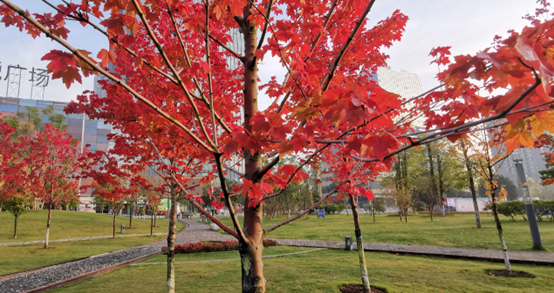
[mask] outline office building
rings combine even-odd
[[[422,94],[422,88],[421,81],[417,74],[402,70],[400,72],[392,70],[389,66],[378,68],[376,75],[372,76],[371,79],[375,80],[382,88],[389,92],[399,95],[403,100],[407,100]],[[424,118],[417,116],[423,114],[414,109],[413,113],[416,115],[407,121],[413,120],[412,127],[423,128]],[[409,111],[414,107],[414,103],[408,103],[405,107]]]

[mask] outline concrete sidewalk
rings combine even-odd
[[[435,256],[451,258],[472,259],[476,260],[495,261],[504,262],[502,250],[491,250],[467,248],[428,246],[407,245],[399,244],[377,243],[364,242],[364,251],[381,252],[422,255]],[[554,253],[540,252],[532,252],[508,251],[510,261],[514,263],[531,263],[545,265],[554,265]],[[345,245],[343,241],[320,241],[308,240],[286,239],[274,239],[281,245],[308,247],[331,248],[344,249]],[[357,244],[353,243],[353,249],[357,249]]]

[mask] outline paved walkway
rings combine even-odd
[[[364,251],[383,252],[407,254],[425,255],[445,257],[493,261],[499,261],[503,262],[503,254],[501,250],[492,250],[465,248],[407,245],[400,244],[374,243],[364,242]],[[510,251],[508,252],[511,263],[532,263],[548,265],[554,265],[554,253]],[[281,245],[308,247],[333,248],[344,249],[345,245],[343,241],[318,241],[308,240],[286,239],[274,239]],[[357,249],[357,244],[354,243],[353,249]]]
[[[75,238],[49,240],[49,243],[64,242],[78,241],[82,241],[98,239],[102,239],[113,238],[113,237],[114,236],[111,235],[107,236],[95,236]],[[38,241],[15,242],[8,242],[0,243],[0,246],[10,246],[27,245],[40,244],[45,242],[45,240],[36,240]],[[127,237],[150,236],[150,234],[127,234],[123,235],[116,235],[116,238]],[[154,233],[152,234],[156,236],[167,235],[167,233]]]
[[[176,234],[176,238],[175,243],[180,244],[193,242],[210,241],[218,242],[232,240],[236,240],[236,238],[230,235],[226,234],[222,234],[218,232],[211,230],[208,225],[200,223],[196,221],[187,219],[179,219],[180,222],[184,223],[188,226]],[[150,247],[154,246],[158,247],[162,247],[167,245],[167,240],[165,239],[153,243],[145,244],[144,246]]]
[[[399,244],[377,243],[364,242],[364,251],[384,252],[436,256],[444,257],[494,261],[499,261],[503,262],[503,254],[501,250],[492,250],[465,248],[407,245]],[[235,237],[210,230],[208,226],[192,220],[186,219],[181,219],[181,222],[186,223],[188,227],[186,232],[177,235],[175,243],[180,244],[189,242],[210,241],[219,241],[236,240]],[[536,252],[509,251],[510,261],[516,263],[532,263],[548,265],[554,265],[554,253]],[[321,248],[329,248],[344,249],[345,245],[343,241],[297,240],[299,239],[277,239],[269,238],[281,245]],[[357,245],[355,242],[352,249],[357,249]]]

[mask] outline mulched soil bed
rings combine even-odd
[[[340,292],[345,293],[362,293],[364,292],[363,287],[362,285],[344,285],[344,286],[340,288]],[[387,290],[383,288],[379,288],[377,287],[371,286],[371,293],[387,293]]]
[[[485,270],[485,273],[492,276],[512,277],[527,278],[534,278],[537,277],[533,275],[522,271],[513,271],[509,272],[506,270]]]

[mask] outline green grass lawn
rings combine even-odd
[[[408,223],[400,222],[397,214],[385,214],[377,215],[375,224],[370,214],[361,214],[360,218],[363,241],[371,242],[438,246],[461,247],[484,249],[500,249],[499,239],[493,217],[483,213],[481,214],[482,224],[482,229],[476,229],[474,214],[452,213],[444,217],[434,216],[434,222],[430,221],[428,214],[409,214]],[[352,216],[344,214],[328,215],[324,218],[318,218],[314,215],[310,215],[308,220],[300,219],[276,229],[268,234],[267,238],[280,238],[318,240],[334,240],[343,241],[345,236],[355,236]],[[505,239],[509,250],[532,251],[532,241],[527,221],[513,221],[506,217],[501,216]],[[541,233],[543,245],[547,251],[554,252],[554,222],[539,222],[539,229]],[[264,230],[286,219],[286,218],[268,221],[264,219]],[[232,226],[230,218],[219,218],[224,224]]]
[[[74,238],[92,236],[105,236],[112,235],[112,215],[69,211],[53,210],[52,215],[50,231],[50,240],[57,239]],[[5,211],[0,212],[0,242],[20,242],[27,241],[44,240],[45,234],[48,210],[39,210],[37,211],[29,211],[18,218],[18,232],[17,239],[13,239],[13,229],[14,217],[9,213]],[[124,234],[150,234],[150,219],[132,219],[132,229],[129,229],[129,217],[116,217],[116,231],[117,235],[121,235],[120,230],[120,225],[125,225],[126,229]],[[154,228],[154,233],[167,233],[169,220],[159,218],[157,221],[157,227]],[[177,230],[181,230],[185,226],[182,222],[177,222]]]
[[[396,255],[384,253],[366,253],[371,284],[387,288],[389,292],[552,292],[554,279],[553,268],[528,265],[513,265],[514,270],[523,270],[538,277],[533,279],[495,277],[484,274],[484,269],[503,269],[503,263],[481,262],[406,255]],[[343,284],[361,284],[357,255],[357,251],[323,250],[302,254],[264,259],[264,269],[268,292],[339,292],[338,288]],[[166,292],[166,265],[162,265],[126,266],[110,273],[85,280],[54,290],[53,292],[109,292],[117,288],[117,293],[138,292]],[[176,292],[240,292],[240,261],[176,264]],[[177,261],[205,260],[215,258],[239,258],[238,252],[226,252],[194,255],[177,255]],[[279,247],[272,247],[265,250],[266,255],[305,250],[301,248]],[[143,262],[155,262],[164,261],[163,256],[157,256]]]
[[[130,237],[111,239],[103,239],[83,241],[71,242],[51,243],[49,249],[43,249],[43,244],[18,246],[0,246],[0,275],[16,272],[59,263],[71,260],[134,247],[143,244],[159,240],[164,238],[164,236],[157,236],[151,237],[143,236],[141,237]]]

